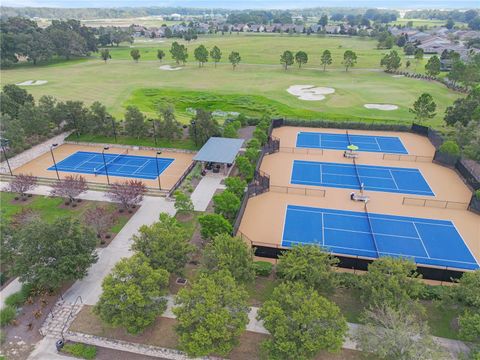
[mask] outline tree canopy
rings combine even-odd
[[[149,226],[144,225],[139,229],[138,234],[133,236],[132,250],[140,252],[144,254],[154,269],[162,268],[166,270],[170,273],[183,274],[184,268],[194,248],[189,242],[188,236],[181,224],[174,218],[165,213],[161,213],[159,221]]]
[[[349,68],[354,66],[356,64],[357,60],[357,56],[355,52],[350,50],[346,50],[343,57],[343,63],[345,67],[345,68],[347,72]]]
[[[167,300],[163,297],[166,293],[168,285],[169,273],[163,269],[154,269],[150,266],[147,258],[142,254],[136,254],[131,257],[122,259],[116,264],[112,271],[102,282],[102,293],[99,300],[94,309],[103,321],[116,327],[120,326],[125,328],[129,334],[139,334],[155,321],[156,317],[160,315],[166,310],[167,304]]]
[[[177,317],[178,324],[176,328],[181,348],[190,356],[204,356],[214,353],[226,356],[238,342],[238,338],[245,329],[248,322],[247,314],[249,310],[247,302],[248,296],[247,292],[236,284],[235,280],[226,269],[212,274],[203,273],[193,282],[190,288],[180,290],[176,298],[177,307],[172,310]]]
[[[414,103],[412,108],[408,109],[411,113],[415,114],[415,118],[420,121],[424,121],[428,119],[433,118],[436,114],[435,112],[436,108],[436,104],[433,99],[431,95],[427,93],[423,93]]]
[[[345,319],[342,315],[338,306],[321,296],[313,289],[307,287],[301,283],[285,282],[275,288],[270,298],[263,304],[258,313],[258,318],[263,320],[265,328],[269,331],[272,337],[263,342],[262,346],[271,359],[313,359],[322,350],[333,352],[340,351],[347,332],[347,324]]]

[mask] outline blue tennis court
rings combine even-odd
[[[409,258],[420,264],[466,269],[476,269],[480,267],[460,235],[451,221],[407,217],[369,213],[369,217],[365,212],[348,211],[288,205],[286,215],[282,240],[282,246],[289,247],[299,244],[313,244],[318,245],[335,254],[373,258],[388,256]]]
[[[354,189],[359,189],[362,182],[365,190],[378,191],[429,196],[435,196],[428,184],[419,170],[414,168],[403,168],[363,165],[359,165],[335,163],[294,160],[292,171],[291,180],[292,184],[332,187]]]
[[[313,132],[299,132],[297,135],[296,147],[309,148],[318,148],[336,150],[347,150],[348,145],[353,144],[359,147],[358,151],[403,154],[408,154],[408,152],[401,141],[399,137],[383,136],[354,135]]]
[[[109,176],[116,176],[154,180],[175,160],[171,158],[158,158],[158,171],[155,157],[141,156],[124,154],[113,154],[105,153],[105,163],[103,159],[102,153],[79,151],[57,163],[57,167],[58,171],[99,175],[106,175],[107,171]],[[55,167],[51,166],[48,170],[55,171]],[[105,164],[108,166],[105,169]]]

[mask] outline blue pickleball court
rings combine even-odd
[[[390,192],[416,195],[435,196],[427,182],[419,170],[414,168],[404,168],[362,165],[346,164],[339,163],[321,162],[294,160],[293,165],[291,179],[292,184],[316,186],[321,186],[354,189],[359,189],[362,182],[365,190]]]
[[[296,245],[318,245],[335,254],[373,258],[385,256],[410,258],[418,264],[473,270],[480,268],[478,263],[451,221],[408,217],[370,213],[369,216],[364,212],[349,211],[288,205],[286,215],[282,240],[282,246],[289,247]]]
[[[299,132],[297,135],[296,147],[307,148],[317,148],[335,150],[346,150],[348,145],[353,144],[359,147],[358,151],[403,154],[409,154],[399,137],[385,136],[355,135],[314,132]]]
[[[115,154],[105,153],[105,163],[103,160],[102,153],[79,151],[57,163],[57,167],[58,171],[66,172],[103,175],[114,176],[154,180],[175,160],[171,158],[158,158],[158,171],[155,157],[141,156],[124,154]],[[55,167],[51,166],[48,170],[55,171]]]

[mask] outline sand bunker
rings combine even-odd
[[[387,111],[397,110],[398,108],[398,106],[390,104],[364,104],[364,107],[368,109],[373,109]]]
[[[317,101],[324,100],[326,95],[333,94],[335,91],[335,89],[327,87],[316,87],[313,85],[295,85],[288,87],[287,92],[293,95],[299,97],[297,98],[301,100],[312,101]]]
[[[183,68],[181,67],[173,67],[170,65],[163,65],[158,68],[165,71],[175,71],[180,70]]]
[[[34,86],[46,84],[49,81],[43,80],[27,80],[29,81],[25,81],[20,83],[15,84],[18,86]]]
[[[405,76],[403,75],[398,74],[396,75],[392,75],[393,78],[400,78]]]

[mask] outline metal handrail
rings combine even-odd
[[[67,326],[68,322],[72,316],[74,310],[76,305],[77,305],[78,300],[80,300],[80,303],[83,304],[83,301],[81,296],[79,294],[76,299],[72,306],[71,310],[64,323],[61,332],[61,336],[63,341],[65,341],[64,335],[65,327]]]

